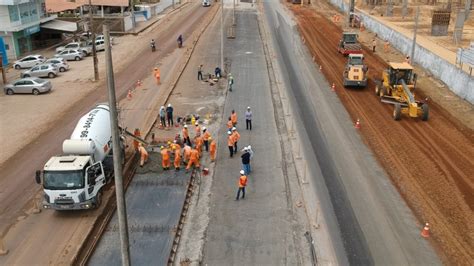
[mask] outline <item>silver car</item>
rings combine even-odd
[[[83,59],[84,55],[81,51],[77,50],[68,49],[56,54],[55,55],[54,57],[64,58],[66,60],[73,60],[78,61]]]
[[[50,58],[52,59],[48,59],[45,63],[55,64],[54,65],[59,69],[59,72],[64,72],[68,70],[69,70],[69,66],[66,61],[62,58]]]
[[[16,69],[26,68],[30,68],[38,64],[40,64],[46,61],[46,58],[40,55],[31,55],[23,58],[14,62],[12,66]]]
[[[53,78],[57,76],[58,74],[58,67],[57,67],[53,64],[42,64],[34,67],[22,73],[21,76],[22,78],[33,77],[46,77]]]
[[[11,84],[7,84],[4,88],[4,92],[8,95],[12,95],[16,93],[31,93],[35,95],[39,95],[41,93],[47,92],[51,91],[52,87],[51,82],[40,78],[24,78],[15,81]]]

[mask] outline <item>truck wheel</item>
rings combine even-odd
[[[396,103],[394,107],[393,116],[394,120],[398,121],[399,119],[400,121],[401,115],[401,105],[398,103]]]
[[[101,205],[102,201],[102,190],[100,190],[97,194],[95,198],[95,207],[97,208]]]
[[[429,107],[427,103],[424,103],[422,106],[422,121],[427,121],[429,118]]]

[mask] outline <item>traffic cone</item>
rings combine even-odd
[[[335,83],[333,83],[331,87],[332,91],[335,92],[336,86],[335,88]]]
[[[131,100],[132,98],[132,94],[131,90],[128,90],[128,92],[127,96],[128,100]]]
[[[361,128],[360,121],[358,118],[354,126],[356,129],[360,129]]]
[[[322,65],[320,65],[319,70],[321,73],[322,69]]]
[[[142,85],[142,84],[141,80],[137,80],[136,87],[141,87]]]
[[[3,240],[0,236],[0,256],[2,256],[8,254],[9,250],[5,248],[4,243],[3,245]]]
[[[426,223],[421,232],[421,236],[425,238],[428,238],[430,236],[429,227],[429,223]]]

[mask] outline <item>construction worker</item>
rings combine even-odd
[[[229,131],[231,130],[233,126],[232,119],[231,117],[228,118],[227,127]]]
[[[186,165],[189,162],[192,148],[187,144],[185,144],[184,147],[183,151],[184,159],[183,157],[183,161]]]
[[[228,146],[230,154],[231,159],[232,158],[234,153],[234,138],[231,131],[228,131]]]
[[[232,109],[231,115],[231,119],[233,127],[235,127],[237,124],[238,119],[237,114],[234,109],[233,111]]]
[[[372,42],[372,50],[374,54],[376,50],[376,46],[377,44],[376,39],[373,39]]]
[[[200,166],[199,160],[200,158],[199,153],[196,149],[192,149],[190,155],[190,159],[186,168],[186,171],[188,171],[192,164],[194,167],[199,168]]]
[[[174,157],[174,166],[176,171],[178,171],[180,170],[181,156],[181,149],[179,145],[175,143],[172,148],[174,151],[175,152]]]
[[[137,127],[134,131],[133,135],[137,137],[141,137],[141,134],[139,129]],[[133,145],[136,151],[137,149],[138,151],[139,143],[138,141],[134,139],[133,141]]]
[[[209,139],[211,136],[209,132],[208,132],[206,127],[203,127],[203,137],[202,135],[203,142],[207,153],[209,150]]]
[[[167,108],[166,109],[166,113],[168,125],[168,127],[170,127],[174,126],[173,117],[173,108],[171,104],[168,104]]]
[[[248,175],[250,172],[250,153],[248,151],[247,147],[244,147],[243,152],[245,152],[241,155],[242,165],[242,169],[243,169],[245,174]]]
[[[240,192],[242,191],[242,199],[246,198],[245,197],[245,188],[247,184],[247,176],[245,174],[244,170],[241,170],[240,173],[240,175],[238,183],[238,190],[236,200],[239,200],[240,196]]]
[[[194,141],[195,145],[195,149],[198,151],[200,156],[201,156],[202,151],[203,139],[201,135],[199,134],[195,137]]]
[[[195,123],[195,136],[200,135],[201,133],[201,129],[197,120]]]
[[[217,146],[215,141],[211,138],[213,137],[209,137],[209,139],[208,139],[210,142],[210,147],[209,152],[210,150],[210,156],[211,162],[214,162],[215,161],[216,151]]]
[[[406,63],[411,64],[411,61],[410,56],[406,56],[405,61]]]
[[[182,131],[184,140],[183,142],[187,143],[190,147],[191,145],[190,139],[189,137],[189,133],[187,125],[184,125]]]
[[[229,91],[232,91],[233,86],[234,82],[234,79],[231,73],[229,73],[228,77],[228,81]]]
[[[245,111],[246,125],[246,130],[252,130],[252,114],[253,116],[250,106],[248,106],[247,109],[246,113]]]
[[[163,170],[169,170],[171,164],[170,163],[170,159],[169,150],[163,146],[160,147],[162,159],[162,164]]]
[[[201,63],[198,67],[198,80],[203,80],[202,70],[203,66]]]
[[[176,133],[174,141],[174,143],[179,144],[181,146],[183,143],[183,141],[182,141],[179,133]]]
[[[144,148],[142,143],[139,143],[138,146],[138,150],[140,154],[140,167],[144,167],[142,166],[147,162],[148,158],[148,153],[145,148]]]
[[[161,128],[162,128],[166,127],[165,112],[166,114],[165,109],[165,107],[163,106],[160,107],[160,112],[159,112]]]
[[[154,70],[154,76],[156,80],[158,86],[159,85],[161,84],[160,77],[160,72],[159,68],[155,67]]]
[[[234,126],[232,129],[232,136],[234,139],[234,153],[237,153],[237,143],[240,139],[240,135]]]

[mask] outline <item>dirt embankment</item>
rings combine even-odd
[[[346,59],[335,50],[343,30],[313,9],[290,6],[296,16],[299,29],[316,61],[322,65],[322,70],[329,82],[336,85],[336,92],[353,119],[360,118],[362,127],[360,131],[365,141],[372,149],[409,205],[414,211],[421,223],[427,222],[431,224],[432,239],[446,263],[461,265],[474,261],[474,213],[474,132],[465,126],[434,102],[430,102],[430,120],[427,122],[403,116],[401,121],[393,121],[392,116],[393,106],[382,103],[374,92],[374,78],[379,78],[387,65],[381,58],[364,47],[365,60],[369,67],[369,86],[364,89],[342,89],[342,75]],[[425,97],[418,92],[418,97]]]

